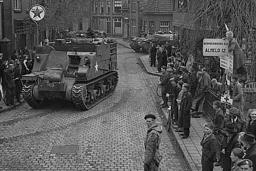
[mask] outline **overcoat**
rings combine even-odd
[[[204,135],[204,136],[200,144],[201,144],[202,148],[202,156],[201,160],[202,166],[202,171],[212,171],[213,169],[213,164],[216,160],[216,154],[218,150],[219,147],[218,146],[217,140],[214,134],[209,134],[211,135]]]
[[[247,149],[245,153],[247,154],[243,157],[246,159],[250,159],[252,161],[253,165],[253,171],[256,171],[256,143],[255,143],[248,149]]]
[[[252,121],[249,121],[246,129],[246,132],[250,132],[252,134],[256,137],[256,120]]]
[[[190,92],[186,91],[185,93],[184,91],[182,98],[180,106],[181,119],[183,127],[184,128],[190,128],[190,119],[191,121],[190,111],[192,104],[192,96]]]

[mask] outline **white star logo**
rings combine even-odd
[[[97,72],[98,70],[98,65],[96,60],[95,69]]]

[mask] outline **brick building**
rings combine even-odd
[[[94,0],[92,4],[92,28],[96,30],[104,31],[109,34],[107,35],[116,36],[120,36],[127,37],[136,36],[139,34],[140,26],[140,1],[136,0]]]
[[[33,4],[37,3],[36,0],[28,0],[24,1],[20,0],[6,0],[4,1],[3,2],[3,24],[4,36],[11,40],[11,45],[10,49],[11,53],[14,49],[23,49],[24,47],[33,48],[33,47],[35,43],[35,23],[33,23],[29,17],[28,13],[30,9]]]
[[[143,31],[147,33],[151,33],[151,34],[156,32],[159,31],[167,32],[173,29],[173,16],[174,2],[169,0],[148,0],[145,5],[144,9],[143,10]]]

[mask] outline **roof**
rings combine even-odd
[[[144,10],[145,13],[169,13],[173,12],[173,5],[171,0],[148,0]]]

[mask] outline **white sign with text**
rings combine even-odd
[[[227,54],[228,52],[228,44],[229,44],[227,40],[221,39],[204,39],[203,42],[203,56],[223,56]]]

